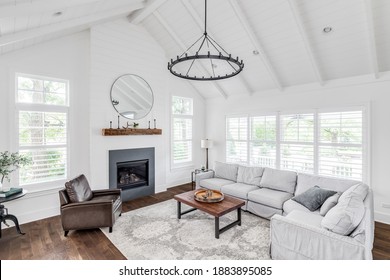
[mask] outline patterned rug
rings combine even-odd
[[[122,253],[127,259],[142,260],[176,260],[213,259],[221,260],[226,259],[234,260],[247,259],[269,259],[269,221],[249,213],[242,211],[242,225],[233,227],[221,234],[219,239],[214,238],[214,217],[198,210],[184,215],[179,221],[176,215],[177,205],[175,200],[169,200],[164,202],[124,213],[115,223],[112,233],[108,233],[108,228],[101,229],[109,239]],[[220,218],[220,228],[236,219],[237,211],[234,211]],[[182,211],[188,208],[186,205],[182,204]]]

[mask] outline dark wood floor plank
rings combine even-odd
[[[109,240],[99,229],[76,231],[70,231],[68,237],[64,237],[64,233],[62,229],[60,216],[57,216],[25,224],[21,226],[26,235],[18,235],[13,227],[2,231],[3,236],[0,240],[0,260],[28,260],[32,259],[39,260],[78,260],[82,259],[87,260],[123,260],[127,259],[123,255]],[[126,212],[157,203],[170,199],[176,194],[191,190],[191,184],[183,185],[167,189],[167,191],[150,196],[137,199],[123,203],[123,212]],[[373,253],[374,259],[383,260],[390,260],[390,225],[377,222],[375,224],[375,237]]]

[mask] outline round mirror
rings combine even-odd
[[[112,86],[111,91],[111,102],[116,111],[122,116],[129,119],[134,120],[140,119],[145,117],[151,110],[153,106],[154,99],[152,90],[148,83],[142,78],[136,75],[130,74],[125,74],[116,79]]]

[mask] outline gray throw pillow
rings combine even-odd
[[[294,197],[292,199],[297,202],[301,204],[307,208],[311,211],[314,211],[321,207],[321,206],[325,201],[328,198],[332,196],[337,193],[337,192],[329,190],[323,189],[317,186],[314,186],[301,194]]]

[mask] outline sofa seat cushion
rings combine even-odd
[[[274,190],[269,189],[265,188],[260,188],[262,189],[255,190],[248,193],[248,200],[265,205],[278,209],[282,209],[284,202],[288,200],[292,197],[292,194],[285,192]]]
[[[216,161],[215,164],[214,168],[215,172],[215,177],[229,180],[236,182],[237,181],[238,165],[239,164],[233,164],[220,162]]]
[[[237,183],[243,183],[251,185],[260,186],[260,183],[264,168],[260,167],[256,167],[244,166],[239,165],[241,166],[238,166]]]
[[[331,209],[327,213],[322,221],[322,227],[331,231],[338,234],[344,235],[348,235],[352,233],[358,226],[362,220],[365,213],[365,209],[363,201],[360,196],[348,196],[344,198],[341,196],[338,203]]]
[[[265,168],[260,184],[261,187],[286,192],[293,194],[295,189],[296,183],[296,172],[283,170],[279,170],[270,168]]]
[[[327,199],[337,193],[337,192],[329,190],[323,189],[317,186],[313,186],[315,187],[310,188],[303,193],[300,194],[292,198],[295,201],[301,204],[307,208],[311,211],[314,211],[320,208]]]
[[[222,186],[221,191],[225,194],[233,196],[239,198],[247,200],[248,196],[248,193],[251,191],[259,189],[259,187],[257,186],[240,183],[233,183],[235,184],[226,185]]]
[[[235,183],[235,182],[230,180],[219,178],[209,178],[200,181],[200,187],[206,188],[212,190],[216,190],[221,191],[221,187],[225,185],[227,185]]]
[[[323,217],[322,216],[312,212],[302,211],[298,210],[294,210],[285,217],[299,223],[304,223],[304,224],[316,227],[321,228],[321,223],[323,219]]]
[[[343,179],[332,178],[328,177],[308,174],[302,173],[297,173],[297,184],[296,188],[295,195],[298,195],[304,192],[310,188],[316,185],[322,188],[339,192],[343,192],[352,186],[358,183],[358,181]]]
[[[310,213],[314,213],[319,214],[319,210],[313,211],[311,211],[301,204],[297,202],[292,199],[288,199],[283,205],[283,215],[286,215],[290,213],[295,210],[297,210]]]

